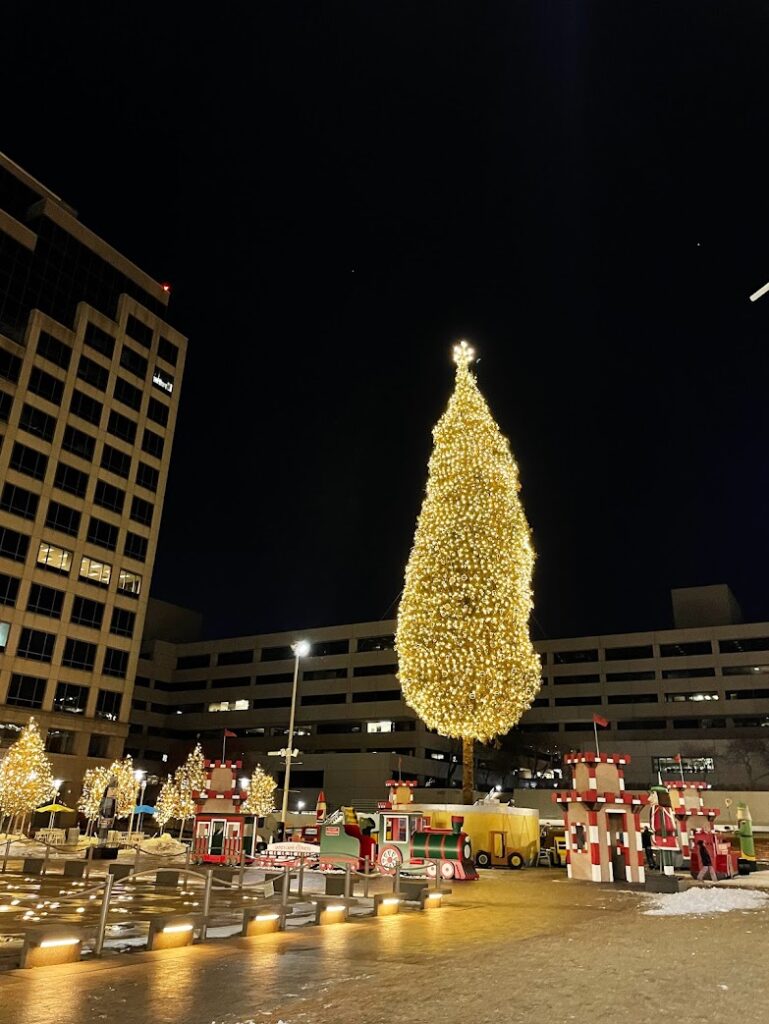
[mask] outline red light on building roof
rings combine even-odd
[[[164,292],[170,293],[171,291],[171,287],[170,283],[166,282],[165,282],[161,284],[161,286]]]

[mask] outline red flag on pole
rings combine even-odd
[[[597,725],[601,727],[609,727],[609,721],[601,716],[597,714],[593,714],[593,722]]]
[[[237,738],[237,734],[235,732],[225,729],[224,732],[224,736],[228,738]]]
[[[679,754],[675,754],[677,755],[674,755],[673,759],[675,763],[680,764],[681,762],[681,755]]]

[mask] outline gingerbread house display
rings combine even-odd
[[[208,862],[227,864],[239,863],[242,854],[251,857],[256,839],[255,817],[242,812],[241,807],[248,795],[247,790],[241,788],[239,777],[242,767],[242,761],[205,760],[204,764],[206,777],[206,789],[192,793],[198,807],[195,818],[193,852],[198,859]]]
[[[563,809],[567,854],[567,873],[570,878],[596,882],[645,882],[645,861],[641,838],[641,813],[648,800],[647,794],[625,792],[624,769],[630,762],[630,755],[578,752],[564,755],[564,764],[572,768],[573,790],[555,792],[552,799]]]

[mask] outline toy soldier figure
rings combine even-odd
[[[666,787],[660,785],[651,787],[649,796],[650,816],[650,826],[652,834],[651,848],[659,851],[660,866],[664,874],[673,874],[674,869],[673,860],[673,851],[679,851],[678,830],[671,803],[670,794]]]

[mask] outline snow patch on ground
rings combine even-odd
[[[762,909],[769,905],[769,898],[761,892],[711,887],[692,887],[682,892],[676,893],[651,895],[647,897],[649,901],[648,908],[643,911],[644,915],[661,916],[698,915],[727,912],[736,910],[745,911]]]

